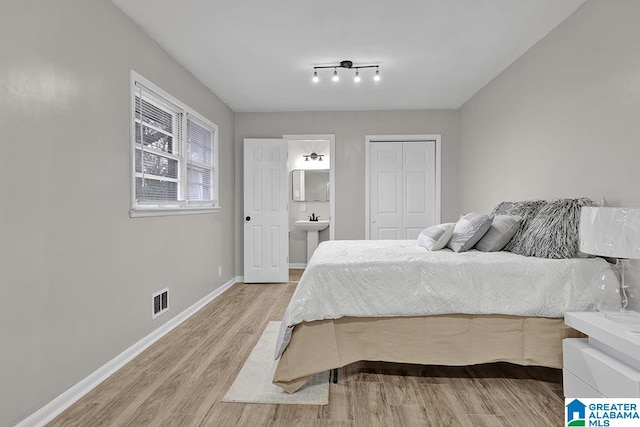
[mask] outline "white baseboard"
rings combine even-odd
[[[236,283],[244,283],[244,276],[236,276]]]
[[[146,349],[197,312],[207,304],[227,290],[236,283],[236,279],[232,279],[227,282],[204,297],[140,340],[85,378],[58,396],[46,405],[16,425],[18,427],[44,426],[82,397],[109,377]]]
[[[302,269],[306,268],[307,264],[305,263],[290,263],[289,266],[290,269]]]

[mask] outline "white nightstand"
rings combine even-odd
[[[563,376],[565,397],[588,398],[606,397],[627,398],[640,397],[640,335],[631,333],[631,331],[640,331],[640,327],[636,327],[608,320],[600,312],[571,312],[565,314],[565,324],[587,335],[588,339],[570,338],[563,340]]]

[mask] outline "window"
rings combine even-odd
[[[131,149],[132,161],[132,193],[131,216],[146,216],[212,212],[218,210],[217,126],[133,71],[131,75],[132,109]]]

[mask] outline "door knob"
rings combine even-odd
[[[248,221],[252,220],[251,219],[251,217],[250,216],[246,216],[245,220]]]
[[[372,223],[376,223],[376,220],[372,220]]]

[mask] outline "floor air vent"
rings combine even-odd
[[[168,288],[160,291],[152,295],[152,318],[156,317],[168,310]]]

